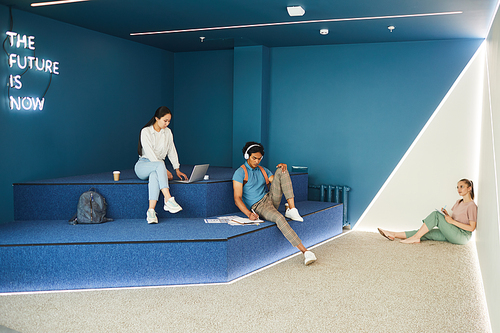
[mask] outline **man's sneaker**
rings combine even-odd
[[[305,251],[307,252],[304,252],[305,261],[305,265],[309,265],[315,262],[317,259],[314,253],[310,251]]]
[[[169,212],[172,213],[176,213],[182,210],[182,207],[175,201],[174,197],[172,197],[165,202],[164,206],[164,210]]]
[[[147,214],[147,222],[150,224],[158,223],[158,221],[155,210],[153,209],[148,209]]]
[[[285,217],[289,218],[295,221],[303,222],[303,218],[300,215],[296,207],[291,209],[287,208],[285,213]]]

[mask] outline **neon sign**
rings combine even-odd
[[[17,68],[26,72],[28,70],[33,70],[58,75],[59,73],[59,62],[54,61],[47,59],[42,59],[35,56],[22,56],[18,54],[12,53],[8,55],[8,63],[10,68]],[[14,97],[9,95],[9,103],[10,109],[23,110],[43,110],[45,101],[44,97],[40,98],[31,96],[25,97]],[[21,35],[15,32],[7,31],[6,33],[11,47],[28,49],[34,51],[35,49],[35,37],[33,36]],[[20,75],[9,74],[9,88],[19,90],[24,87],[21,78],[24,73]]]

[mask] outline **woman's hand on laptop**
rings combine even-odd
[[[179,170],[181,169],[176,169],[176,173],[179,178],[179,179],[184,180],[188,180],[188,176],[187,178],[186,174],[183,173]]]

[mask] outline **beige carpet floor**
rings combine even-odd
[[[25,333],[37,332],[290,332],[491,332],[478,267],[474,242],[463,246],[430,241],[415,245],[407,245],[389,241],[375,233],[353,231],[314,248],[319,261],[310,266],[303,266],[302,256],[297,256],[231,284],[205,286],[48,293],[21,295],[0,295],[0,325]]]

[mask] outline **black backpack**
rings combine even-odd
[[[100,194],[96,192],[94,188],[91,188],[80,196],[77,207],[77,212],[73,218],[68,222],[73,225],[78,224],[84,224],[101,223],[110,221],[114,221],[112,219],[105,217],[106,214],[107,204],[104,197]]]

